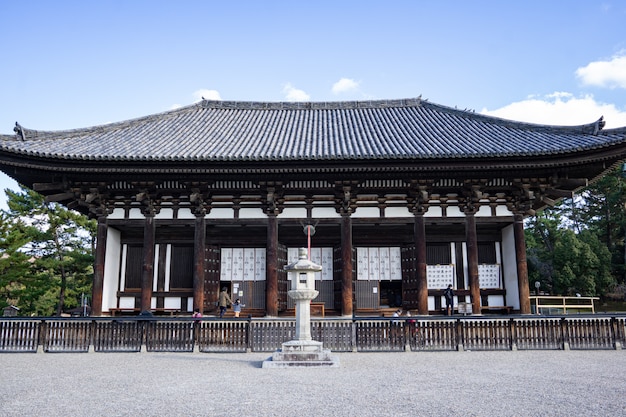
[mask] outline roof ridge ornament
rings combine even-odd
[[[24,130],[22,126],[16,121],[15,123],[14,132],[16,132],[16,136],[19,140],[24,141],[26,140]]]
[[[603,129],[606,123],[603,119],[603,116],[601,116],[594,124],[594,133],[592,134],[596,135]]]

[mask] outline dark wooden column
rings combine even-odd
[[[269,316],[274,317],[278,316],[278,300],[279,296],[278,291],[278,223],[276,214],[269,212],[268,217],[267,242],[266,271],[266,315]]]
[[[106,249],[107,231],[107,220],[106,216],[99,216],[97,226],[96,247],[94,265],[94,274],[92,291],[91,312],[91,316],[100,316],[102,313],[102,304],[104,281],[104,273]]]
[[[518,286],[520,306],[520,314],[530,314],[530,294],[527,263],[525,239],[524,231],[523,218],[523,214],[514,214],[514,233],[515,247],[517,266]]]
[[[342,315],[347,316],[353,316],[353,263],[352,254],[353,250],[352,241],[352,222],[349,214],[342,214],[341,223],[341,246],[342,268],[341,279]]]
[[[469,210],[465,212],[466,216],[466,236],[467,248],[468,270],[468,276],[473,314],[481,314],[481,304],[478,269],[478,246],[476,226],[475,213]]]
[[[418,314],[423,315],[429,315],[428,300],[427,269],[426,250],[426,242],[425,225],[423,213],[416,213],[414,227],[415,251],[415,266],[417,285]]]
[[[152,287],[153,283],[155,248],[155,229],[154,212],[145,213],[144,235],[143,242],[143,263],[141,281],[141,295],[140,308],[141,312],[149,312],[151,309]]]
[[[206,265],[205,258],[206,234],[206,225],[205,214],[203,211],[196,214],[194,234],[194,261],[193,284],[193,308],[202,312],[204,304],[204,281]]]

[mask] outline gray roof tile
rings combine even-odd
[[[0,135],[0,152],[58,159],[104,161],[243,161],[302,160],[433,159],[532,156],[559,154],[588,149],[594,149],[626,142],[626,128],[602,130],[602,120],[586,125],[570,127],[538,125],[511,121],[454,109],[417,99],[383,101],[302,103],[205,101],[176,110],[127,121],[81,129],[51,132],[31,130],[17,127],[15,136]]]

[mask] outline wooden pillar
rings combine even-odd
[[[143,263],[141,281],[141,289],[140,312],[149,312],[151,309],[152,287],[153,283],[155,250],[155,228],[154,213],[149,213],[145,215],[143,246]]]
[[[278,300],[279,296],[278,289],[278,223],[276,214],[270,213],[268,216],[267,243],[266,276],[266,315],[269,316],[274,317],[278,316]]]
[[[102,313],[102,304],[104,281],[104,273],[106,249],[107,231],[107,221],[106,216],[99,216],[97,226],[96,247],[94,265],[94,274],[92,291],[91,312],[91,316],[100,316]]]
[[[517,266],[518,286],[520,306],[520,314],[530,314],[530,294],[527,263],[525,239],[524,233],[523,218],[523,214],[514,214],[514,233],[515,247]]]
[[[341,278],[342,310],[342,315],[347,316],[353,316],[353,263],[352,254],[353,250],[352,243],[352,222],[349,214],[343,214],[341,221],[341,246],[342,268]]]
[[[201,312],[203,312],[204,300],[204,279],[206,266],[205,262],[206,230],[206,223],[204,215],[204,211],[198,215],[196,215],[194,237],[194,262],[193,285],[193,310],[197,309]]]
[[[415,251],[415,269],[417,284],[417,292],[418,314],[423,315],[429,315],[428,300],[427,269],[426,252],[426,242],[425,225],[423,213],[416,213],[414,227]]]
[[[481,314],[481,303],[479,282],[478,269],[478,247],[476,226],[476,222],[474,212],[467,211],[466,214],[466,236],[467,248],[468,270],[469,286],[473,312],[475,314]]]

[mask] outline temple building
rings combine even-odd
[[[516,122],[446,107],[419,99],[308,103],[204,101],[182,108],[128,121],[64,131],[39,131],[16,125],[13,135],[0,135],[0,169],[20,183],[68,207],[98,219],[91,315],[105,315],[122,311],[175,311],[184,314],[196,308],[212,314],[222,286],[245,305],[243,315],[279,316],[291,310],[285,265],[297,259],[298,247],[310,247],[311,260],[324,268],[316,275],[317,303],[323,303],[327,315],[379,314],[400,307],[421,315],[442,313],[442,290],[452,284],[458,305],[465,302],[475,314],[508,308],[523,314],[530,313],[529,290],[523,220],[593,181],[626,158],[626,128],[603,129],[603,120],[580,126],[549,126]]]

